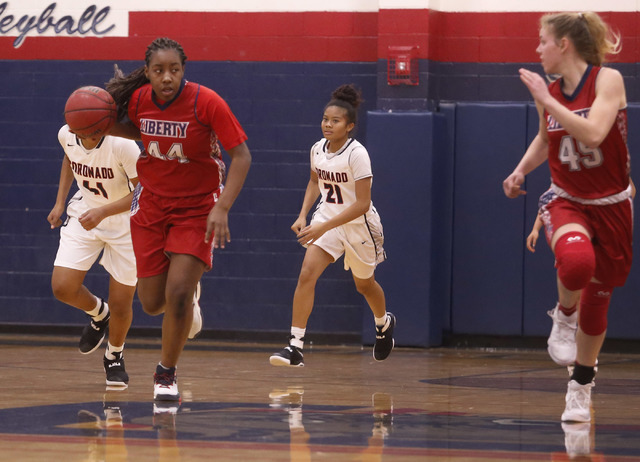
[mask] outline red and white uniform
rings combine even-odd
[[[548,112],[544,113],[549,142],[549,164],[552,180],[551,187],[556,197],[541,208],[547,240],[551,241],[554,232],[561,226],[568,223],[577,223],[583,225],[591,236],[596,256],[596,280],[616,286],[623,285],[630,269],[631,261],[632,214],[630,178],[630,158],[627,143],[627,109],[620,109],[609,133],[598,147],[588,147],[574,138]],[[596,95],[596,80],[601,68],[589,66],[573,96],[562,93],[562,80],[558,79],[549,85],[551,95],[574,113],[586,118]]]
[[[328,152],[328,141],[324,138],[314,144],[310,153],[311,168],[318,175],[318,185],[321,197],[312,218],[311,222],[324,222],[339,214],[356,201],[356,181],[372,177],[371,162],[366,148],[355,139],[349,139],[341,149],[334,153]],[[372,202],[367,212],[351,221],[332,229],[313,242],[332,256],[336,260],[345,254],[344,264],[345,270],[351,270],[356,277],[366,279],[373,275],[376,265],[385,260],[386,256],[383,247],[384,236],[380,218]]]
[[[214,91],[196,83],[184,81],[177,96],[169,102],[163,102],[156,99],[150,84],[145,85],[134,92],[130,100],[128,110],[130,119],[140,129],[144,151],[137,165],[140,181],[143,187],[154,194],[175,197],[181,197],[214,193],[222,183],[224,178],[224,170],[218,140],[226,150],[232,148],[246,141],[247,137],[239,123],[224,100]]]
[[[549,141],[549,164],[554,185],[573,197],[583,199],[603,199],[624,192],[629,186],[630,159],[627,144],[627,109],[620,109],[613,127],[598,148],[590,148],[574,139],[554,118],[545,111],[545,116]],[[601,67],[589,67],[574,95],[569,97],[562,92],[561,79],[557,80],[550,84],[549,89],[552,96],[573,112],[583,117],[588,117],[591,106],[595,98],[596,80]],[[619,199],[607,202],[619,202]]]
[[[137,177],[136,163],[141,149],[134,141],[112,136],[105,136],[94,149],[87,150],[65,124],[59,131],[58,139],[69,161],[79,190],[69,202],[66,210],[68,218],[60,230],[60,242],[54,265],[84,271],[88,271],[102,253],[100,262],[115,280],[125,285],[133,286],[137,284],[135,256],[133,250],[130,229],[129,214],[125,212],[106,217],[94,228],[88,231],[83,228],[78,219],[87,211],[116,201],[128,195],[133,189],[129,179]]]
[[[207,270],[211,268],[213,238],[209,244],[204,242],[208,214],[214,206],[225,178],[225,170],[218,141],[227,149],[235,148],[246,140],[247,136],[225,101],[213,90],[192,82],[183,81],[179,92],[172,101],[164,102],[157,100],[149,83],[134,91],[128,106],[129,119],[140,129],[144,150],[137,163],[138,174],[140,183],[132,204],[131,219],[133,244],[138,264],[138,277],[154,276],[167,271],[169,264],[168,255],[173,253],[194,255],[205,263]]]

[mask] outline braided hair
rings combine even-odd
[[[126,118],[127,114],[129,100],[134,91],[149,82],[145,74],[145,69],[149,66],[153,54],[159,50],[173,50],[177,51],[180,57],[181,63],[184,67],[187,57],[181,45],[174,40],[164,37],[154,40],[147,48],[145,55],[145,65],[136,69],[127,75],[114,63],[114,75],[105,85],[106,90],[111,94],[115,101],[118,109],[117,114],[117,120],[120,121]]]

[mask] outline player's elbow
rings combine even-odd
[[[590,148],[598,148],[603,142],[607,136],[611,128],[605,129],[601,127],[594,127],[588,131],[580,141],[586,146]]]
[[[585,144],[585,146],[592,149],[597,148],[601,145],[604,140],[606,136],[606,133],[604,136],[597,135],[593,135],[587,136],[584,140],[580,140]]]

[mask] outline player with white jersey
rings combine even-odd
[[[132,305],[137,282],[135,257],[133,252],[129,220],[129,212],[133,195],[133,189],[137,183],[136,163],[141,149],[134,141],[111,136],[84,138],[74,134],[66,124],[59,130],[58,139],[65,153],[63,160],[56,202],[47,219],[53,229],[61,225],[59,246],[52,276],[52,291],[58,300],[84,311],[90,318],[90,322],[83,330],[79,344],[80,353],[88,354],[96,350],[102,342],[108,329],[109,337],[103,362],[108,386],[127,387],[128,380],[123,357],[124,342],[132,320]],[[86,275],[102,252],[100,262],[110,275],[108,303],[93,294],[83,283]],[[67,217],[63,224],[61,219],[74,178],[79,189],[67,204]]]
[[[328,265],[334,262],[344,254],[344,270],[351,270],[357,290],[364,296],[374,315],[376,330],[376,341],[373,352],[374,359],[380,361],[387,358],[394,346],[393,332],[396,324],[395,315],[387,312],[384,293],[374,276],[376,266],[386,258],[383,248],[383,231],[379,216],[371,201],[372,172],[370,158],[364,146],[350,136],[356,124],[357,108],[361,101],[360,92],[352,85],[344,85],[332,92],[332,100],[326,105],[321,127],[325,137],[312,146],[310,156],[311,172],[299,217],[291,227],[296,234],[300,243],[307,248],[294,296],[291,332],[288,346],[270,357],[270,364],[277,366],[304,366],[302,351],[307,322],[313,308],[315,288],[318,279]],[[321,197],[310,224],[306,227],[306,216],[320,195]]]
[[[319,141],[311,148],[311,169],[316,172],[321,198],[312,217],[312,223],[321,223],[336,217],[348,207],[356,203],[356,180],[372,179],[371,161],[365,147],[355,139],[351,138],[336,152],[329,152],[329,142],[326,138]],[[345,253],[344,264],[346,270],[352,269],[354,275],[365,278],[371,276],[377,264],[385,260],[385,254],[382,246],[383,236],[380,218],[371,200],[369,208],[363,215],[358,216],[349,222],[328,231],[314,243],[331,255],[336,260]]]

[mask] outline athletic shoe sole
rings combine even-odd
[[[296,365],[291,365],[288,359],[275,355],[271,356],[269,360],[271,365],[276,366],[298,367],[304,367],[304,363],[300,363]]]

